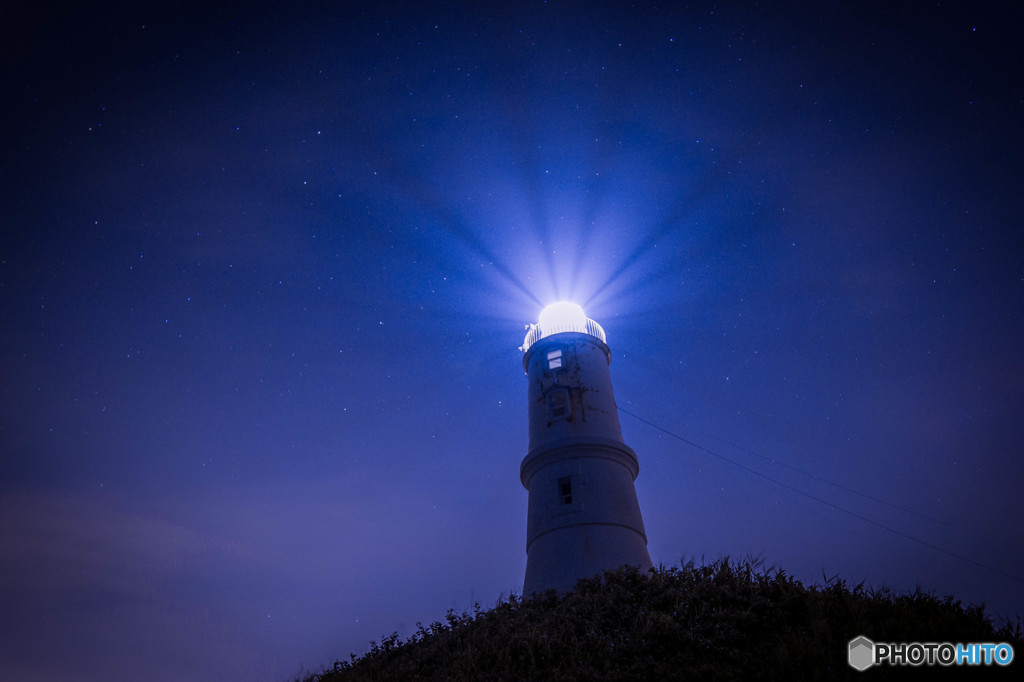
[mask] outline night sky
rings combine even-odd
[[[366,650],[371,641],[523,589],[527,495],[518,478],[527,442],[523,330],[550,301],[574,299],[606,330],[624,438],[641,460],[636,486],[655,564],[754,555],[810,584],[830,578],[984,602],[996,617],[1024,614],[1024,247],[1024,98],[1017,3],[870,3],[860,2],[679,4],[530,2],[509,3],[160,4],[92,9],[45,6],[5,17],[0,66],[4,102],[0,135],[0,678],[23,680],[282,680]]]

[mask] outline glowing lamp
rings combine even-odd
[[[560,301],[549,305],[542,310],[539,317],[539,326],[543,328],[585,332],[587,318],[581,306],[567,301]]]
[[[537,341],[552,335],[569,332],[577,332],[591,335],[606,343],[606,339],[604,331],[598,323],[586,317],[582,307],[577,304],[566,301],[560,301],[549,305],[541,311],[537,324],[527,326],[528,332],[521,350],[526,351]]]

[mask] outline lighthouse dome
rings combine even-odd
[[[568,301],[560,301],[549,305],[542,310],[539,316],[537,324],[531,324],[523,344],[520,349],[525,352],[532,345],[543,338],[556,334],[568,332],[577,332],[591,335],[606,343],[606,337],[603,328],[595,321],[587,318],[581,306]]]

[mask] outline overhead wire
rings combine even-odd
[[[911,515],[942,525],[948,525],[947,522],[883,499],[853,488],[836,481],[828,479],[775,458],[766,456],[739,445],[726,442],[726,444],[750,455],[771,463],[791,470],[818,481],[846,491],[864,498],[890,507]],[[643,421],[634,414],[626,412],[632,416]]]
[[[914,536],[845,508],[770,476],[688,439],[634,413],[619,406],[618,411],[624,413],[645,424],[709,455],[722,460],[779,486],[854,518],[941,553],[1019,582],[1024,583],[1023,578]]]

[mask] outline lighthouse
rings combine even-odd
[[[528,381],[529,448],[520,468],[521,481],[529,495],[527,529],[527,563],[523,595],[555,588],[562,592],[571,590],[579,578],[593,577],[606,570],[632,564],[645,573],[652,565],[634,483],[639,471],[636,453],[623,442],[610,376],[611,355],[602,326],[587,317],[580,306],[561,301],[544,308],[536,325],[531,325],[521,348]]]

